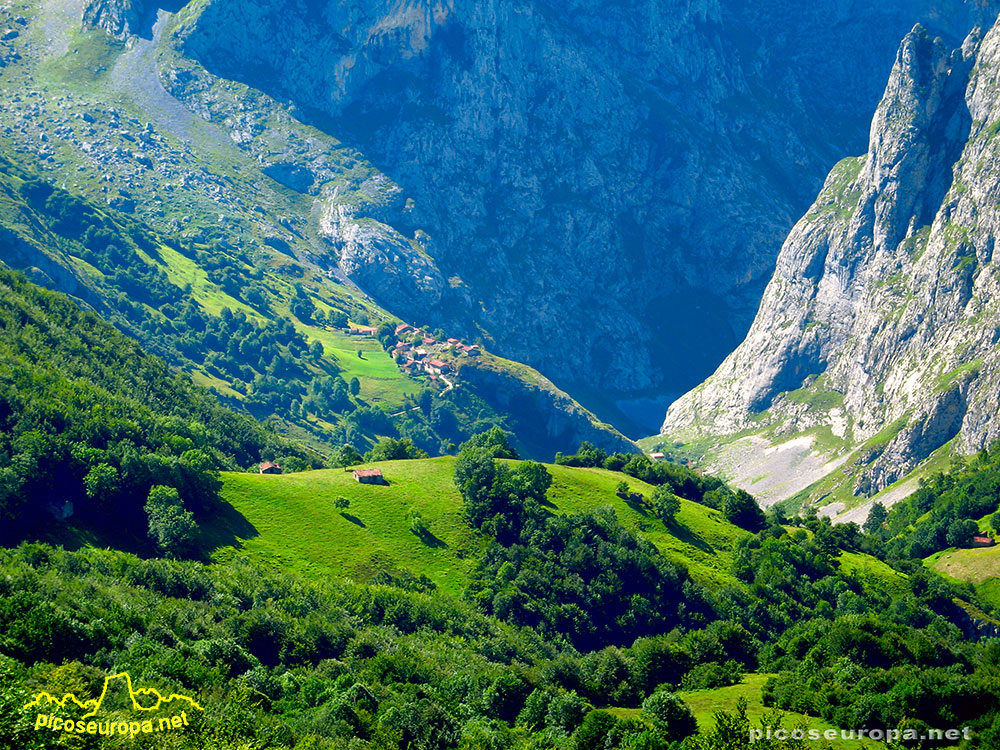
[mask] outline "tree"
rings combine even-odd
[[[341,511],[344,511],[348,509],[350,505],[350,501],[346,498],[342,497],[337,497],[334,501],[334,507]]]
[[[421,391],[418,400],[418,404],[421,411],[425,416],[430,416],[431,414],[433,403],[433,392],[429,389],[425,389]]]
[[[652,502],[653,508],[657,516],[668,526],[674,523],[677,514],[680,510],[681,504],[679,498],[665,486],[662,485],[654,488],[652,495]]]
[[[493,458],[517,459],[518,455],[510,445],[507,433],[495,426],[473,436],[459,447],[462,451],[466,448],[479,448],[486,449]]]
[[[973,519],[956,519],[949,524],[946,535],[946,541],[949,546],[960,546],[969,542],[972,536],[978,532],[978,525]]]
[[[643,710],[652,720],[656,728],[671,740],[679,741],[694,733],[698,726],[690,708],[676,694],[666,691],[658,691],[646,698],[642,705]]]
[[[610,712],[599,710],[593,710],[588,713],[575,735],[575,750],[605,750],[608,734],[613,730],[617,723],[616,719]]]
[[[888,516],[888,512],[885,507],[881,502],[875,502],[872,506],[863,527],[865,534],[874,535],[880,531]]]
[[[149,535],[163,551],[170,555],[178,555],[189,550],[197,531],[197,527],[192,514],[184,509],[176,488],[155,484],[150,490],[145,507],[149,528]]]
[[[552,483],[552,476],[542,464],[535,462],[529,461],[518,464],[510,473],[511,486],[515,494],[522,500],[531,498],[539,502],[544,502],[546,494]]]
[[[483,695],[483,700],[488,716],[497,718],[512,724],[521,712],[531,691],[531,686],[520,676],[513,672],[503,672],[492,682]]]
[[[393,460],[403,460],[427,458],[428,454],[414,444],[411,438],[396,439],[392,438],[382,438],[374,447],[365,454],[364,459],[369,462]]]
[[[336,309],[331,309],[327,314],[327,324],[332,328],[346,328],[349,324],[348,316],[343,311]]]
[[[550,701],[546,716],[546,725],[560,729],[568,734],[573,732],[583,720],[586,710],[585,705],[576,692],[571,692],[556,696]]]
[[[622,480],[617,483],[616,488],[616,494],[621,497],[626,497],[630,494],[630,489],[629,485],[626,481]]]
[[[87,497],[102,505],[109,505],[120,488],[120,480],[118,470],[114,467],[106,463],[98,463],[89,470],[83,481]]]
[[[396,323],[386,321],[379,325],[376,332],[376,337],[382,345],[384,349],[388,350],[396,343],[397,339],[395,333]]]
[[[481,447],[469,447],[460,451],[455,468],[455,483],[466,504],[466,512],[471,524],[477,528],[492,515],[491,495],[497,474],[497,467],[489,450]]]
[[[722,510],[728,521],[742,528],[755,533],[766,527],[767,523],[766,516],[752,496],[743,490],[737,489],[727,497]]]
[[[349,384],[349,389],[350,393],[354,396],[358,396],[361,389],[361,385],[359,379],[356,377],[352,377]]]
[[[336,467],[345,467],[354,465],[363,462],[363,457],[357,449],[352,445],[346,443],[335,452],[332,462]]]

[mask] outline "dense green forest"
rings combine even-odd
[[[307,584],[289,575],[270,573],[237,561],[223,567],[164,560],[142,560],[127,554],[94,550],[67,552],[35,544],[0,552],[0,745],[13,748],[100,747],[109,739],[33,731],[31,714],[21,709],[35,690],[97,695],[107,673],[127,671],[151,683],[192,696],[205,708],[188,732],[142,739],[146,747],[393,748],[664,748],[694,731],[690,713],[669,689],[691,650],[706,658],[725,650],[726,629],[715,628],[676,637],[640,641],[630,650],[611,648],[585,655],[479,613],[474,606],[431,593],[349,583]],[[614,698],[607,688],[633,678],[648,692],[634,718],[620,719],[598,708]],[[713,750],[731,746],[705,738],[688,746]],[[744,736],[748,723],[735,725]]]

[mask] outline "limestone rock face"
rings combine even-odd
[[[832,429],[850,445],[860,446],[855,492],[868,495],[889,485],[950,440],[959,451],[972,452],[1000,436],[996,405],[1000,400],[1000,275],[993,257],[1000,212],[1000,25],[984,33],[974,30],[959,48],[951,49],[918,25],[903,41],[872,123],[867,155],[842,161],[830,174],[816,202],[787,237],[749,335],[706,382],[671,405],[662,428],[666,434],[693,430],[724,435],[770,424],[779,434],[792,434],[819,426]]]
[[[414,200],[406,221],[434,239],[420,252],[403,254],[398,240],[324,210],[327,227],[348,233],[330,240],[352,248],[345,263],[370,295],[407,318],[431,310],[454,330],[479,331],[500,353],[532,364],[562,383],[582,383],[621,393],[653,388],[679,392],[710,372],[746,331],[784,235],[812,198],[831,162],[857,150],[900,37],[919,19],[953,39],[962,39],[976,19],[992,12],[976,1],[895,0],[888,3],[684,0],[631,0],[610,4],[593,0],[411,0],[302,3],[298,0],[208,0],[183,9],[176,43],[216,75],[239,80],[295,107],[307,120],[358,149]],[[277,175],[304,188],[309,176],[284,164]],[[454,304],[440,296],[460,288]],[[896,220],[871,208],[887,226]]]
[[[138,32],[140,20],[145,11],[143,0],[91,0],[85,7],[82,21],[85,26],[103,29],[113,36],[118,37],[125,37]]]

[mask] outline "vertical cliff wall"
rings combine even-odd
[[[995,405],[1000,401],[1000,275],[993,257],[1000,213],[1000,27],[972,32],[961,47],[953,49],[918,25],[903,41],[872,123],[867,155],[841,162],[831,173],[816,202],[788,236],[748,337],[706,382],[670,407],[663,431],[727,434],[769,426],[777,434],[791,435],[818,426],[834,429],[847,446],[861,446],[850,468],[855,493],[867,494],[883,489],[949,441],[959,452],[971,452],[1000,437]]]

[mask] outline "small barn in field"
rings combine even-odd
[[[268,461],[259,464],[259,474],[282,474],[282,468],[275,463]]]
[[[353,477],[357,482],[369,484],[385,484],[385,480],[383,475],[381,469],[376,468],[374,469],[357,469],[353,471]]]
[[[989,536],[983,535],[974,535],[971,540],[971,546],[976,547],[991,547],[995,545],[995,540]]]

